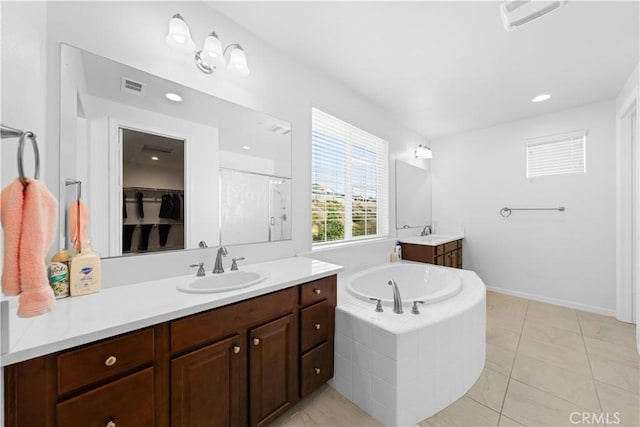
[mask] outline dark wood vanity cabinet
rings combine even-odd
[[[336,296],[336,275],[325,278],[101,341],[11,365],[5,368],[5,426],[121,427],[126,426],[196,427],[205,426],[261,426],[269,424],[333,376],[333,345]]]
[[[421,262],[457,268],[462,268],[463,264],[462,245],[462,239],[435,246],[419,245],[421,244],[400,243],[402,252],[402,258],[406,260]]]

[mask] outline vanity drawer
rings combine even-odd
[[[326,299],[328,300],[331,305],[335,305],[336,301],[336,276],[334,275],[328,277],[310,282],[300,286],[300,305],[305,306]]]
[[[300,326],[300,348],[301,352],[305,352],[320,343],[327,340],[331,331],[332,322],[329,315],[331,311],[328,303],[326,300],[300,310],[301,317]]]
[[[436,248],[436,256],[439,256],[444,254],[445,250],[445,245],[438,245]]]
[[[456,241],[452,242],[450,242],[445,244],[445,252],[450,252],[456,250],[458,247],[458,242]]]
[[[128,376],[63,402],[56,405],[57,425],[66,427],[79,426],[137,427],[154,425],[154,407],[153,368],[148,368],[140,372]]]
[[[129,334],[60,354],[57,358],[58,372],[58,394],[64,394],[93,383],[134,369],[148,363],[152,363],[154,358],[154,330],[150,328]]]
[[[333,353],[332,348],[327,341],[325,343],[301,356],[300,367],[300,389],[301,397],[305,397],[333,377]]]

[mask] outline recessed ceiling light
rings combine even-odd
[[[170,100],[174,102],[180,102],[182,101],[182,97],[176,93],[168,92],[169,93],[165,93],[165,97]]]
[[[242,146],[242,149],[246,150],[250,150],[251,148],[250,146],[244,145],[246,146]]]
[[[160,159],[156,156],[152,156],[151,159],[155,161],[157,161]]]
[[[551,95],[547,94],[540,94],[532,99],[531,101],[535,103],[545,101],[551,98]]]

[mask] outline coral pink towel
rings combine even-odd
[[[45,185],[38,181],[29,179],[24,187],[20,181],[13,182],[2,192],[2,222],[5,238],[5,254],[2,279],[3,292],[8,295],[20,294],[18,301],[18,316],[29,317],[45,313],[53,306],[55,299],[48,280],[45,259],[49,248],[53,242],[57,225],[57,202]]]
[[[68,209],[68,215],[70,228],[71,240],[75,245],[75,251],[79,253],[81,250],[82,241],[87,240],[88,208],[83,202],[78,200],[71,204]]]

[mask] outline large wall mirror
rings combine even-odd
[[[416,166],[411,165],[398,159],[396,162],[396,229],[411,227],[421,227],[432,223],[432,200],[431,177],[430,171]]]
[[[80,196],[89,213],[87,233],[95,250],[107,257],[196,248],[203,242],[210,246],[252,243],[290,239],[291,235],[291,125],[287,121],[237,105],[94,54],[63,44],[61,50],[60,121],[61,246],[71,248],[67,209]],[[81,193],[75,185],[65,186],[65,182],[81,182]]]

